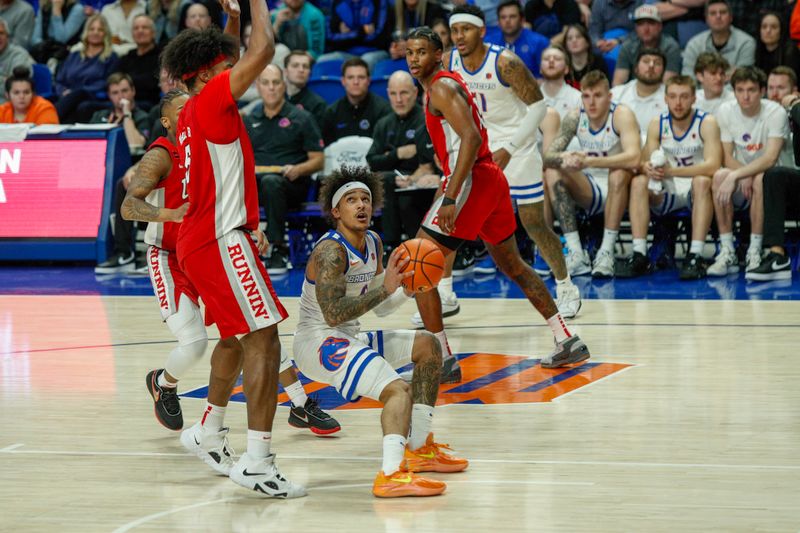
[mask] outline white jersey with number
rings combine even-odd
[[[542,86],[542,93],[547,106],[553,108],[559,115],[562,120],[567,113],[581,107],[582,103],[580,91],[564,82],[558,92],[552,97],[548,95]]]
[[[315,247],[325,240],[333,240],[342,246],[346,252],[348,261],[345,272],[347,296],[358,296],[367,292],[369,284],[375,276],[378,268],[378,236],[373,232],[368,230],[367,234],[365,250],[363,254],[359,251],[337,231],[331,229],[317,241]],[[328,328],[316,297],[315,284],[306,278],[303,283],[299,306],[298,330],[311,327],[319,327]],[[339,325],[335,328],[344,331],[351,335],[356,335],[360,327],[359,320],[355,319]]]
[[[588,116],[582,107],[580,111],[576,136],[580,145],[581,151],[586,152],[587,155],[595,157],[605,157],[615,155],[622,152],[621,140],[619,134],[615,129],[613,123],[613,117],[617,106],[612,103],[606,120],[602,127],[598,130],[593,130]],[[608,169],[604,168],[591,168],[586,171],[596,178],[608,178]]]
[[[789,131],[787,114],[781,105],[771,101],[762,99],[759,113],[754,116],[744,116],[736,100],[727,102],[720,106],[717,118],[720,125],[721,139],[722,143],[732,143],[734,159],[745,165],[751,162],[764,154],[769,139],[774,138],[789,139]]]
[[[701,125],[708,113],[699,110],[695,110],[688,129],[682,136],[678,137],[673,130],[671,114],[667,113],[661,115],[659,119],[659,143],[671,167],[685,167],[702,163],[704,159],[704,142],[701,135]]]
[[[511,139],[518,129],[521,118],[527,113],[527,106],[515,95],[510,86],[503,82],[497,68],[497,63],[504,48],[486,43],[488,49],[482,65],[475,71],[468,71],[457,49],[451,51],[449,70],[460,74],[470,90],[475,96],[475,101],[484,119],[488,134],[490,149],[494,151],[504,146]],[[535,140],[531,139],[530,144]]]

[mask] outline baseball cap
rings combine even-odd
[[[655,5],[640,5],[634,12],[634,21],[645,20],[653,20],[657,22],[662,22],[661,18]]]

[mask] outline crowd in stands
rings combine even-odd
[[[670,114],[666,101],[669,80],[691,78],[696,110],[716,118],[723,150],[718,174],[711,173],[707,195],[713,196],[720,252],[707,274],[733,271],[738,262],[731,235],[736,205],[718,199],[718,191],[743,182],[751,235],[742,234],[748,272],[775,254],[784,254],[781,220],[800,203],[794,141],[789,129],[800,112],[796,73],[800,67],[800,4],[790,0],[527,0],[451,0],[268,0],[278,43],[275,59],[240,101],[256,157],[260,195],[272,248],[268,263],[272,274],[291,268],[285,224],[288,209],[301,206],[314,191],[313,175],[324,170],[326,150],[345,137],[370,138],[359,156],[383,177],[387,193],[381,221],[385,244],[391,248],[416,231],[431,195],[408,194],[409,189],[434,189],[440,174],[424,125],[420,91],[405,67],[405,34],[412,28],[427,24],[451,47],[448,19],[452,10],[471,3],[482,10],[487,23],[485,41],[514,51],[538,80],[548,104],[563,118],[581,106],[581,80],[595,70],[608,78],[613,103],[628,106],[637,120],[643,152],[648,152],[648,133],[655,121]],[[134,156],[161,134],[159,97],[179,84],[159,69],[159,51],[180,32],[224,25],[224,12],[214,0],[0,0],[0,121],[7,123],[113,123],[121,126]],[[117,217],[117,248],[105,271],[133,268],[131,225]],[[242,48],[246,49],[250,33],[248,2],[241,1]],[[752,122],[765,141],[736,139],[738,129]],[[629,257],[626,274],[643,272],[642,259],[635,265]],[[642,188],[632,175],[623,184],[630,192]],[[127,175],[116,188],[118,202],[124,194]],[[754,100],[743,97],[744,87],[757,93]],[[635,250],[642,251],[640,229]]]

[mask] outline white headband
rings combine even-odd
[[[348,193],[354,190],[363,190],[367,192],[371,197],[371,192],[368,186],[362,182],[358,181],[353,181],[345,184],[338,189],[334,194],[332,200],[332,207],[336,207],[343,196]]]
[[[463,22],[471,24],[477,27],[484,27],[485,23],[478,16],[466,13],[457,13],[459,14],[452,15],[449,19],[449,25],[451,29],[454,24]]]

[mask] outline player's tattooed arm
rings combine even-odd
[[[345,273],[348,261],[346,253],[340,244],[330,240],[326,240],[319,244],[315,250],[313,259],[316,273],[315,278],[315,291],[318,302],[326,322],[331,327],[335,327],[343,323],[356,319],[375,307],[390,296],[386,288],[382,285],[361,295],[355,296],[346,296],[346,280]]]
[[[514,93],[527,106],[543,99],[542,93],[538,84],[530,71],[518,56],[508,50],[504,50],[498,62],[499,73],[502,80],[509,85]]]
[[[430,359],[423,363],[416,363],[414,370],[414,374],[412,382],[412,395],[414,403],[420,403],[431,406],[435,405],[437,399],[441,373],[441,362],[442,350],[441,345],[438,340],[434,338],[432,343],[435,357]],[[430,335],[427,333],[418,333],[418,335]]]
[[[180,222],[188,209],[188,203],[177,209],[160,208],[144,201],[148,194],[156,187],[160,180],[171,172],[172,159],[165,149],[150,149],[142,158],[133,169],[134,173],[128,186],[126,196],[121,207],[121,214],[124,219],[151,222]]]
[[[561,126],[559,134],[552,142],[548,150],[543,159],[544,167],[558,169],[562,167],[564,159],[564,152],[572,139],[573,139],[577,131],[579,118],[579,110],[574,110],[564,116],[561,122]]]

